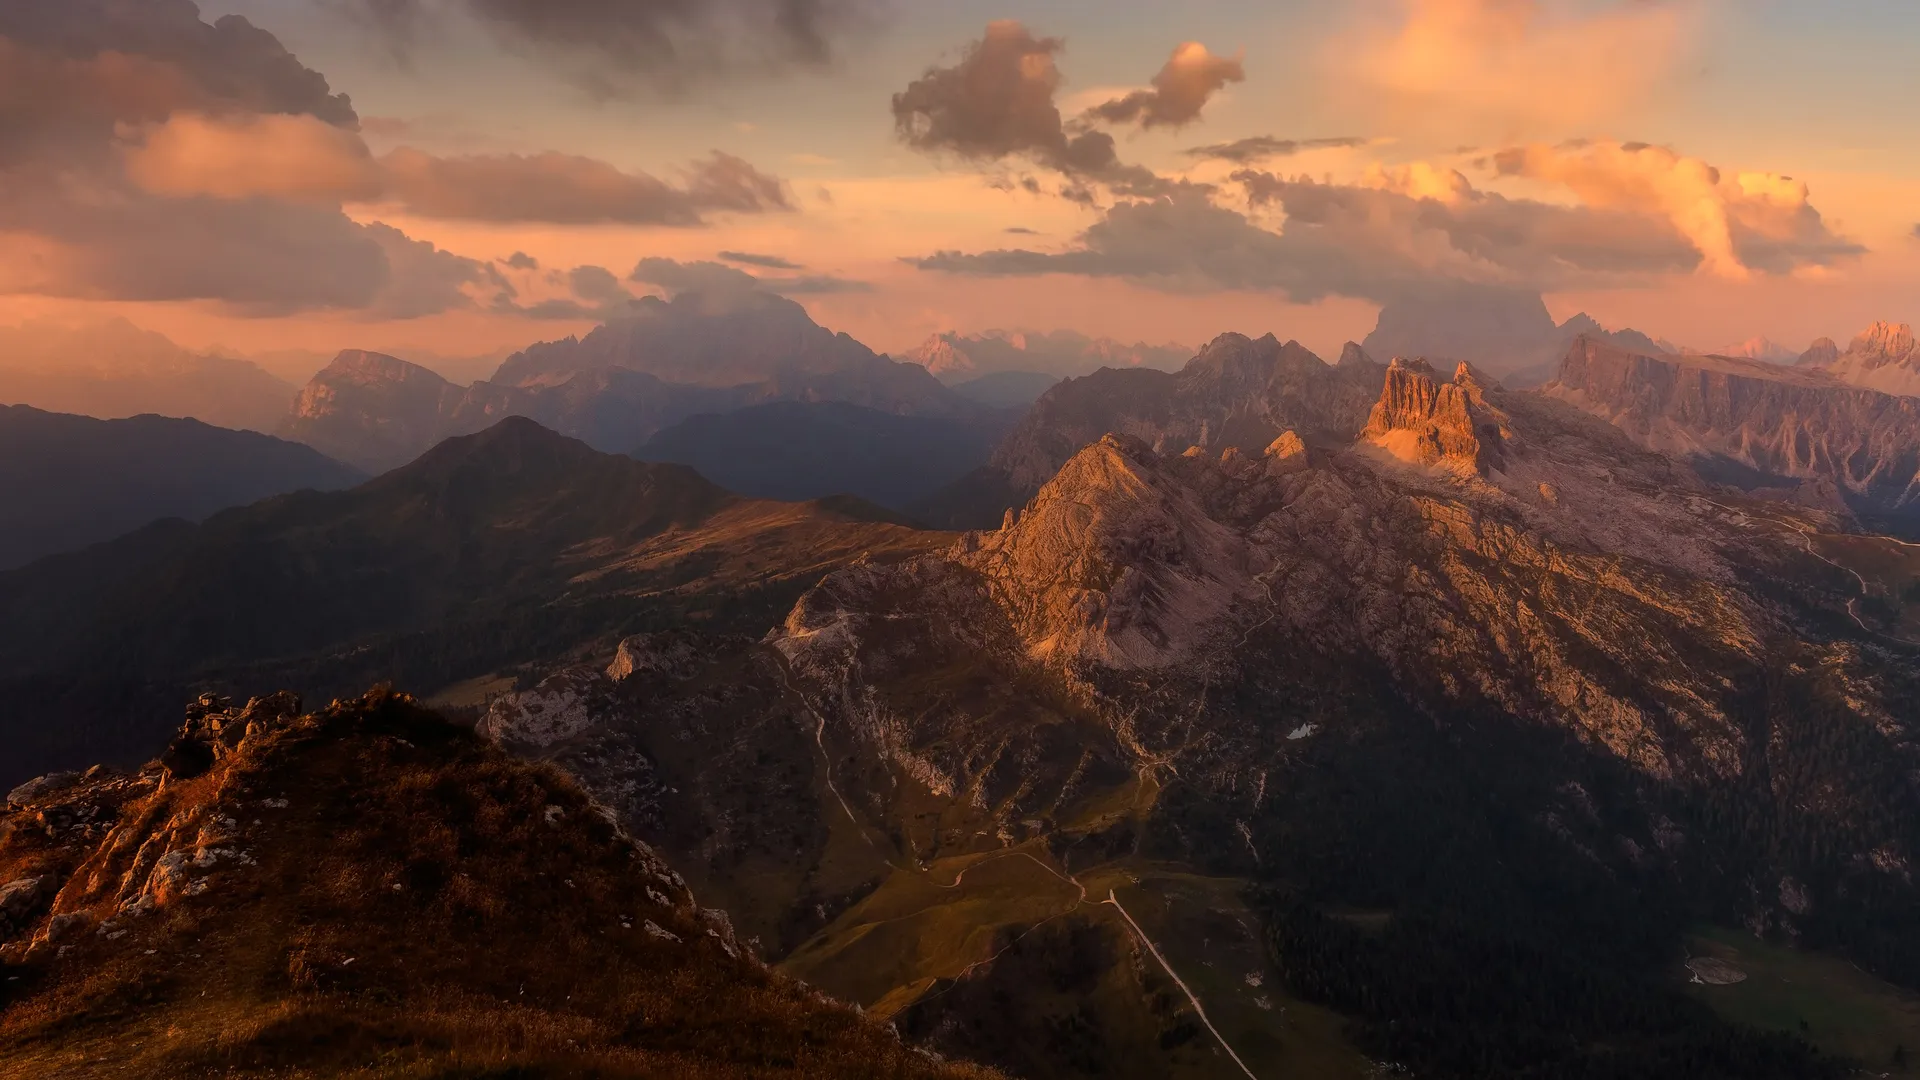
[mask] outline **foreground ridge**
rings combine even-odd
[[[203,1075],[345,1076],[546,1075],[733,1077],[986,1077],[903,1047],[890,1031],[766,968],[737,943],[725,913],[699,908],[682,878],[555,771],[519,763],[403,695],[380,691],[303,717],[292,694],[253,700],[243,709],[206,695],[161,760],[130,776],[103,770],[40,779],[15,790],[0,821],[0,988],[0,1076]]]

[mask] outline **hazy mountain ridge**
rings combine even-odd
[[[461,388],[424,368],[378,354],[345,352],[303,390],[281,432],[377,472],[402,465],[441,440],[481,431],[505,416],[523,415],[608,453],[632,452],[657,433],[691,417],[780,401],[841,402],[888,413],[960,419],[979,418],[983,407],[948,390],[919,367],[891,362],[843,334],[835,335],[814,323],[800,306],[777,296],[687,293],[668,301],[642,300],[631,316],[609,322],[584,338],[540,344],[509,357],[493,379]]]
[[[854,559],[923,548],[942,539],[889,523],[889,515],[853,500],[790,504],[742,500],[683,468],[602,454],[517,417],[480,434],[447,442],[413,464],[350,491],[294,494],[217,515],[202,524],[151,528],[104,546],[0,577],[0,681],[10,688],[0,709],[0,733],[17,752],[8,765],[19,772],[123,759],[140,748],[186,689],[210,685],[245,695],[290,685],[308,693],[341,693],[393,677],[437,688],[609,634],[655,627],[698,615],[723,628],[768,606],[768,623],[823,573]],[[57,701],[68,722],[49,728],[38,718]],[[111,671],[99,670],[99,656],[115,656]]]
[[[159,334],[140,329],[122,318],[81,326],[40,323],[0,329],[0,404],[19,404],[53,412],[116,420],[146,414],[196,419],[213,426],[270,433],[276,429],[297,389],[247,360],[191,352]]]
[[[197,421],[149,416],[112,420],[54,414],[23,406],[0,406],[0,502],[9,508],[0,529],[0,570],[13,569],[39,558],[111,540],[162,518],[200,520],[222,510],[302,489],[334,490],[359,484],[366,476],[305,446],[248,432],[223,430]]]
[[[1064,330],[1047,332],[993,330],[977,334],[949,333],[936,334],[904,356],[905,361],[922,366],[950,386],[996,374],[1023,373],[1049,375],[1056,379],[1088,375],[1104,368],[1148,368],[1156,370],[1177,370],[1194,354],[1191,348],[1179,345],[1128,344]]]

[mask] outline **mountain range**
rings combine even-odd
[[[949,385],[955,386],[989,376],[1019,373],[1060,379],[1088,375],[1103,368],[1145,368],[1174,371],[1194,354],[1190,347],[1174,344],[1154,346],[1143,343],[1128,345],[1109,339],[1091,337],[1068,330],[1048,332],[989,331],[981,334],[944,333],[935,335],[903,357],[906,361],[923,367]]]
[[[79,326],[45,322],[0,329],[0,404],[28,405],[47,411],[116,420],[145,414],[194,419],[219,427],[272,433],[280,424],[297,389],[247,360],[192,353],[161,335],[140,329],[121,318]]]
[[[23,566],[41,557],[105,542],[161,519],[201,520],[221,510],[304,489],[335,490],[363,482],[364,475],[307,447],[248,432],[223,430],[197,421],[146,415],[112,421],[50,413],[23,406],[0,406],[0,503],[9,508],[0,522],[0,571]]]
[[[1383,306],[1374,330],[1359,344],[1375,357],[1424,357],[1438,364],[1468,361],[1514,387],[1537,386],[1549,381],[1572,341],[1581,336],[1607,341],[1625,348],[1657,354],[1666,350],[1646,335],[1632,329],[1610,331],[1584,312],[1556,324],[1539,293],[1498,287],[1459,284],[1421,288]]]
[[[782,503],[737,495],[690,468],[607,453],[510,414],[351,491],[294,493],[0,574],[0,738],[19,750],[0,783],[99,761],[132,768],[176,733],[153,777],[263,734],[222,782],[176,791],[280,790],[314,753],[302,851],[399,894],[396,924],[435,938],[450,903],[542,911],[556,870],[508,831],[501,859],[459,884],[441,852],[493,844],[490,821],[564,830],[590,805],[645,848],[632,862],[728,913],[709,938],[770,962],[773,975],[659,955],[727,1015],[754,978],[796,979],[883,1022],[918,1050],[1031,1077],[1378,1076],[1382,1064],[1440,1080],[1506,1076],[1834,1077],[1895,1058],[1897,1021],[1865,1038],[1812,1012],[1743,1010],[1744,993],[1789,994],[1832,964],[1831,1009],[1862,1016],[1920,991],[1913,866],[1920,853],[1920,562],[1910,541],[1919,438],[1909,398],[1850,385],[1823,366],[1679,355],[1620,336],[1575,335],[1546,387],[1518,389],[1477,365],[1348,348],[1330,365],[1293,341],[1223,335],[1176,372],[1110,368],[1054,385],[972,472],[911,515],[971,531],[931,532],[856,497]],[[866,441],[943,418],[846,402],[783,401],[685,418],[669,440],[752,482],[777,481],[796,441],[846,471]],[[142,923],[137,954],[98,934],[63,959],[53,916],[111,917],[89,870],[126,854],[108,831],[78,833],[55,876],[64,897],[25,916],[31,995],[179,946]],[[333,997],[365,907],[290,941],[265,914],[220,916],[319,974],[274,1008],[348,1007],[347,1031],[380,996]],[[27,786],[13,798],[47,823],[111,801],[135,848],[184,808]],[[556,393],[586,375],[726,393],[652,372],[521,360],[519,391]],[[359,417],[442,412],[444,388],[371,358],[382,406]],[[270,880],[232,870],[245,893],[314,912],[314,880],[262,839]],[[421,856],[388,866],[356,831],[398,803],[447,826],[379,834]],[[303,718],[247,716],[222,704],[286,690],[338,705]],[[639,926],[611,872],[597,868],[581,917]],[[499,990],[464,943],[434,977],[490,1002]],[[482,1037],[459,1027],[441,1040],[383,1014],[399,1053]],[[492,749],[382,690],[383,681],[420,694]],[[478,767],[519,796],[477,802],[459,785]],[[403,1000],[420,986],[383,961],[363,977]],[[552,1009],[547,971],[527,968],[536,1003]],[[168,896],[183,919],[222,900]],[[176,732],[179,701],[208,703]]]
[[[919,366],[896,363],[814,323],[799,305],[768,293],[690,293],[638,302],[632,313],[582,337],[537,345],[507,358],[493,379],[462,388],[419,366],[382,354],[346,351],[307,385],[279,432],[375,473],[407,463],[443,439],[477,432],[506,416],[526,416],[608,452],[629,453],[672,425],[697,415],[724,413],[776,401],[837,402],[898,415],[974,420],[989,410],[949,390]]]
[[[1710,474],[1748,490],[1785,489],[1804,502],[1856,514],[1872,527],[1912,536],[1920,526],[1920,398],[1888,394],[1841,381],[1833,367],[1785,367],[1741,358],[1649,356],[1582,339],[1574,348],[1547,393],[1607,418],[1647,447],[1699,463]],[[1849,363],[1864,363],[1865,354],[1849,351]],[[1865,370],[1895,373],[1901,368],[1889,365]]]

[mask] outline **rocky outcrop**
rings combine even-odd
[[[1395,359],[1387,372],[1385,387],[1361,438],[1400,459],[1425,466],[1453,466],[1485,474],[1503,463],[1501,420],[1489,406],[1479,377],[1463,362],[1451,383],[1437,383],[1433,367],[1425,361]]]
[[[1796,360],[1796,366],[1803,367],[1821,368],[1829,366],[1838,360],[1841,355],[1838,345],[1830,338],[1823,338],[1814,341],[1807,350]]]
[[[1877,322],[1854,338],[1847,351],[1824,364],[1824,369],[1839,380],[1850,385],[1903,396],[1920,396],[1920,346],[1910,325]]]
[[[1544,392],[1611,421],[1647,448],[1700,463],[1702,468],[1748,487],[1790,487],[1799,482],[1831,483],[1861,517],[1882,527],[1906,529],[1920,525],[1920,400],[1845,385],[1823,369],[1787,368],[1728,357],[1646,357],[1582,338],[1566,356],[1559,379]]]
[[[1271,335],[1257,340],[1230,333],[1209,344],[1177,374],[1145,370],[1110,370],[1063,383],[1047,393],[995,452],[989,466],[1003,472],[1023,502],[1080,450],[1112,432],[1137,438],[1161,454],[1177,454],[1192,446],[1216,455],[1231,446],[1256,455],[1282,433],[1291,429],[1307,439],[1349,443],[1363,427],[1378,393],[1381,368],[1362,355],[1347,354],[1340,366],[1330,366],[1294,341],[1283,344]]]

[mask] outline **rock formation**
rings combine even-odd
[[[1424,360],[1395,359],[1389,368],[1382,396],[1361,437],[1400,459],[1425,466],[1447,464],[1474,470],[1484,475],[1502,462],[1502,423],[1487,404],[1481,382],[1469,365],[1461,363],[1452,383],[1437,384],[1433,367]]]
[[[1782,367],[1734,358],[1643,356],[1582,338],[1566,356],[1558,380],[1545,392],[1610,420],[1648,448],[1680,458],[1697,460],[1723,474],[1747,487],[1790,487],[1805,481],[1831,483],[1863,519],[1900,529],[1920,521],[1920,398],[1895,396],[1838,382],[1827,370]]]

